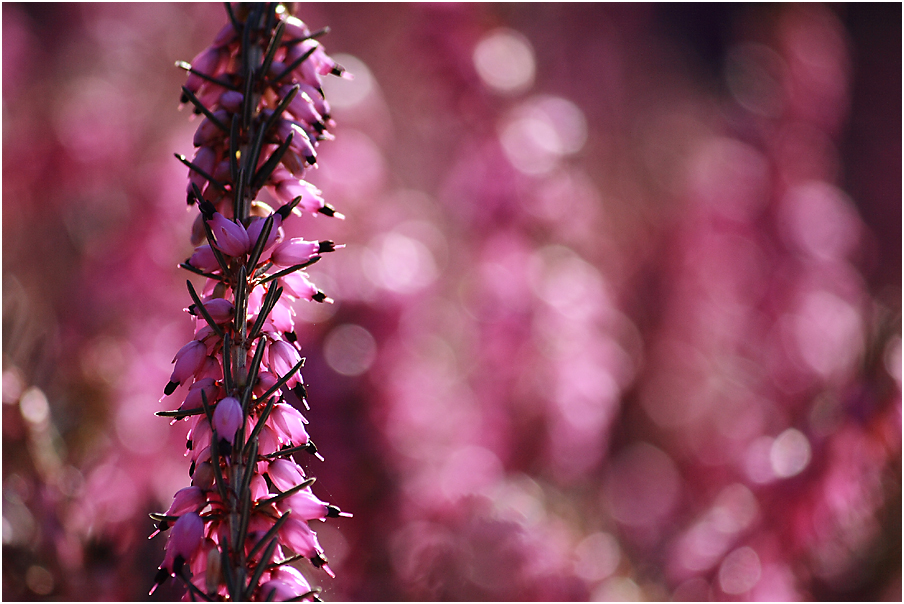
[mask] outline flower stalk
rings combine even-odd
[[[301,271],[340,246],[332,242],[285,238],[282,223],[304,212],[342,218],[303,177],[315,163],[318,143],[331,139],[332,122],[321,85],[322,76],[343,75],[343,69],[328,57],[309,28],[278,3],[226,4],[229,22],[191,63],[177,62],[189,74],[180,99],[202,118],[194,137],[195,157],[176,156],[188,169],[187,202],[199,211],[191,233],[196,252],[179,266],[207,280],[199,292],[189,279],[187,286],[192,303],[186,310],[195,324],[194,338],[178,351],[164,395],[183,399],[179,408],[156,414],[190,423],[186,454],[190,459],[191,486],[179,491],[167,512],[151,515],[159,532],[168,532],[166,553],[150,593],[171,576],[183,581],[192,600],[316,600],[319,592],[289,563],[304,558],[333,577],[310,521],[348,515],[312,494],[313,477],[307,477],[294,455],[319,455],[306,430],[307,421],[296,407],[307,404],[301,369],[304,363],[294,332],[293,301],[333,302]],[[263,188],[283,204],[275,210],[257,198]]]

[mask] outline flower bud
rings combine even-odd
[[[206,504],[206,496],[203,490],[196,486],[192,486],[181,489],[175,494],[173,502],[165,515],[172,516],[180,516],[188,512],[199,512]]]
[[[226,133],[218,124],[206,116],[201,122],[194,135],[193,144],[195,147],[208,146],[218,143],[226,137]],[[222,124],[228,124],[230,120],[228,112],[222,109],[212,112],[213,117],[217,119]]]
[[[235,314],[235,308],[232,302],[222,298],[217,298],[203,303],[204,307],[215,323],[220,324],[227,322],[234,318]],[[197,315],[201,314],[194,304],[189,308],[190,314]]]
[[[203,271],[212,272],[220,269],[220,266],[210,245],[206,244],[196,248],[195,251],[188,260],[188,264]]]
[[[203,343],[196,340],[192,340],[181,348],[174,357],[175,366],[170,378],[170,382],[176,385],[181,384],[198,371],[207,356],[207,348]]]
[[[166,546],[166,553],[161,567],[166,569],[173,573],[178,572],[180,566],[191,559],[198,550],[202,542],[204,530],[204,522],[196,512],[183,514],[175,523]]]
[[[243,415],[241,404],[235,397],[226,397],[217,403],[216,407],[213,413],[213,425],[219,437],[230,442],[234,439],[235,434],[242,423]]]

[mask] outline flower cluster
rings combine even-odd
[[[333,576],[310,521],[348,515],[314,496],[312,482],[293,458],[296,453],[319,455],[306,430],[307,421],[294,405],[307,403],[300,369],[304,362],[295,339],[293,301],[332,302],[310,282],[303,269],[338,247],[332,242],[286,238],[281,223],[304,212],[343,217],[324,202],[317,189],[300,178],[316,161],[316,145],[329,137],[329,110],[321,88],[321,77],[343,72],[324,52],[315,34],[278,4],[226,4],[230,19],[211,45],[189,64],[178,63],[190,73],[181,98],[203,116],[193,141],[198,150],[192,160],[176,156],[189,167],[188,202],[200,210],[192,232],[195,251],[182,267],[207,279],[200,293],[187,281],[193,304],[186,309],[195,322],[194,338],[175,353],[173,373],[163,392],[183,399],[179,409],[157,414],[190,422],[186,454],[191,460],[191,485],[177,492],[168,511],[152,515],[160,531],[170,530],[166,550],[153,590],[171,575],[183,580],[194,599],[315,599],[317,592],[289,562],[304,558]],[[255,198],[265,186],[282,205],[276,210]]]

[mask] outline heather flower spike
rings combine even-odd
[[[183,393],[178,409],[157,414],[189,423],[186,454],[192,484],[178,491],[166,513],[151,514],[159,532],[168,532],[165,555],[151,592],[171,576],[183,582],[193,600],[316,600],[319,590],[285,562],[303,556],[329,576],[333,575],[310,521],[349,515],[317,497],[311,489],[314,479],[307,476],[293,456],[310,454],[322,459],[308,434],[305,417],[285,398],[291,393],[307,405],[301,369],[304,363],[294,330],[294,300],[331,302],[300,270],[341,246],[331,242],[284,238],[283,223],[313,213],[343,218],[322,199],[319,189],[302,180],[306,169],[315,163],[318,143],[332,139],[329,106],[322,94],[321,77],[345,72],[328,57],[313,33],[281,4],[226,4],[228,22],[211,45],[189,63],[176,63],[190,74],[179,97],[201,117],[193,142],[198,149],[192,159],[176,156],[188,169],[187,190],[189,206],[199,211],[191,233],[196,249],[181,267],[207,280],[203,288],[187,282],[191,303],[186,309],[194,324],[194,338],[177,352],[165,396]],[[264,187],[283,203],[276,211],[255,198]]]

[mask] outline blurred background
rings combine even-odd
[[[324,46],[355,78],[326,83],[337,127],[309,178],[348,220],[307,217],[287,223],[288,235],[347,243],[310,270],[334,304],[298,303],[297,333],[307,358],[310,432],[327,461],[307,463],[318,496],[355,514],[318,529],[337,579],[302,567],[328,600],[901,600],[901,5],[303,4],[295,12],[313,28],[332,26]],[[173,65],[205,48],[227,19],[221,4],[3,4],[2,402],[3,598],[7,600],[145,600],[164,547],[146,514],[167,509],[174,491],[189,484],[184,425],[156,417],[175,351],[191,336],[185,273],[176,266],[191,254],[184,168],[172,153],[190,154],[194,122],[176,107],[184,74]],[[167,584],[153,600],[181,598],[181,591]]]

